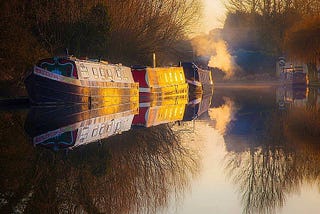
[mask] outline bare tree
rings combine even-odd
[[[122,58],[136,59],[136,63],[141,63],[146,62],[146,58],[153,52],[169,52],[175,42],[185,37],[192,30],[191,25],[200,18],[201,4],[199,0],[151,0],[147,1],[137,0],[126,0],[120,1],[112,0],[107,3],[108,9],[111,19],[111,38],[109,51],[110,56],[115,59],[124,59]]]

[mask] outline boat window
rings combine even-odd
[[[40,62],[36,65],[50,72],[67,77],[76,78],[77,80],[77,73],[76,71],[73,63],[68,61],[64,61],[60,60],[61,61],[53,61],[48,60]]]
[[[112,71],[109,67],[106,71],[107,71],[107,74],[109,78],[112,78]]]
[[[122,69],[120,67],[116,67],[115,69],[117,76],[117,77],[121,79],[122,77]]]
[[[165,81],[168,82],[168,80],[167,73],[164,74],[165,78]]]
[[[89,127],[84,127],[82,130],[81,135],[80,133],[79,141],[82,143],[85,141],[88,136],[89,132]]]
[[[91,137],[96,137],[99,133],[99,124],[95,126],[92,131]]]
[[[106,79],[106,73],[104,69],[102,68],[100,68],[100,75],[102,79]]]
[[[170,78],[170,82],[172,82],[173,78],[172,77],[172,73],[170,71],[169,76]]]
[[[112,120],[111,123],[107,124],[106,129],[108,133],[110,133],[114,125],[114,120]]]
[[[182,72],[180,72],[180,80],[184,80],[184,74],[183,76]]]
[[[99,73],[97,68],[95,66],[94,68],[93,66],[92,71],[94,78],[98,79],[99,77]]]
[[[106,127],[106,123],[103,123],[100,128],[99,133],[99,135],[103,135],[105,133]]]
[[[80,68],[81,76],[83,79],[88,79],[89,77],[89,75],[87,67],[82,64],[80,64]]]
[[[117,121],[115,128],[114,133],[120,133],[121,129],[121,121],[119,121],[118,123]]]
[[[128,77],[126,75],[128,74],[126,72],[122,71],[122,79],[124,80],[128,80]]]

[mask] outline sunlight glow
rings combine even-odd
[[[203,21],[202,32],[208,33],[211,30],[215,28],[222,28],[224,23],[225,17],[226,9],[223,3],[223,0],[203,0],[204,8],[204,14]]]

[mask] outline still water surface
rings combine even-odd
[[[320,99],[320,89],[311,89],[267,88],[236,89],[216,88],[205,111],[194,121],[184,116],[183,121],[164,123],[144,128],[130,125],[136,122],[141,123],[141,118],[132,118],[136,111],[123,111],[112,118],[105,117],[98,120],[100,131],[102,119],[116,125],[108,127],[103,139],[92,139],[98,142],[93,143],[82,137],[82,143],[89,141],[87,145],[82,146],[68,145],[72,140],[79,139],[79,126],[91,122],[84,119],[78,123],[69,118],[63,121],[55,120],[56,110],[50,113],[55,123],[48,126],[50,119],[32,123],[32,115],[41,115],[38,110],[4,111],[0,112],[0,159],[1,163],[0,176],[1,183],[0,202],[1,213],[157,213],[320,213],[320,115],[319,111]],[[58,139],[61,144],[50,145],[51,139]],[[87,133],[94,135],[96,129],[88,129]],[[161,107],[156,107],[157,111],[161,112]],[[119,132],[123,129],[121,134],[110,136]],[[67,127],[67,122],[74,124]],[[45,133],[46,128],[52,132]],[[82,127],[81,133],[86,133]]]

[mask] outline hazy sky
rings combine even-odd
[[[203,0],[204,4],[204,10],[203,25],[201,31],[206,32],[206,33],[212,29],[215,28],[219,27],[223,27],[223,23],[225,18],[225,8],[222,2],[225,0]]]

